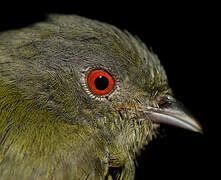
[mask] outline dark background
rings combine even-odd
[[[137,161],[138,165],[136,173],[136,179],[152,179],[150,177],[157,179],[163,178],[178,179],[182,178],[189,179],[195,178],[199,179],[209,175],[211,180],[215,174],[215,162],[218,161],[219,156],[215,154],[220,141],[215,141],[215,137],[210,136],[216,134],[215,126],[218,130],[218,122],[221,119],[215,115],[219,112],[215,103],[219,103],[219,93],[218,89],[219,81],[214,79],[219,76],[214,74],[217,59],[213,58],[215,44],[209,40],[214,39],[215,28],[214,24],[218,23],[215,19],[217,11],[208,4],[201,4],[185,3],[173,4],[163,3],[156,4],[148,2],[145,4],[136,4],[136,2],[121,4],[110,1],[105,1],[99,4],[88,4],[88,2],[84,2],[80,5],[74,1],[70,2],[64,1],[47,3],[38,1],[29,1],[29,3],[21,4],[14,4],[14,2],[10,2],[6,5],[1,5],[0,18],[0,31],[4,30],[23,27],[38,21],[44,20],[46,13],[56,13],[75,14],[106,22],[114,25],[122,29],[126,29],[133,34],[139,36],[159,57],[167,72],[170,84],[175,94],[188,108],[199,121],[202,125],[204,131],[204,135],[164,125],[161,128],[161,136],[155,140],[142,152]]]

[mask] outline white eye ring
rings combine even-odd
[[[106,101],[110,99],[110,97],[113,97],[119,89],[119,81],[117,77],[112,71],[110,68],[106,68],[101,65],[99,65],[95,66],[89,67],[81,71],[81,76],[80,80],[82,85],[84,89],[91,98],[94,99],[101,101]],[[88,84],[88,75],[94,70],[101,70],[108,73],[114,80],[114,85],[108,93],[100,95],[100,94],[93,93],[90,88]]]

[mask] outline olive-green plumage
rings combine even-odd
[[[63,179],[67,180],[84,179],[134,179],[135,169],[134,162],[136,154],[149,142],[156,133],[157,125],[142,115],[142,108],[150,106],[157,108],[162,97],[166,94],[171,94],[165,72],[156,55],[149,51],[139,39],[134,37],[127,32],[123,32],[111,25],[73,15],[50,15],[47,20],[18,30],[12,30],[0,33],[0,179],[15,179],[58,180]],[[94,68],[102,68],[109,72],[115,79],[115,87],[110,93],[102,97],[91,92],[87,84],[87,73]],[[109,170],[114,166],[114,174]]]

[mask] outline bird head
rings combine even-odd
[[[164,123],[199,132],[201,131],[200,125],[184,109],[180,102],[173,98],[173,94],[168,84],[166,73],[157,56],[151,51],[137,38],[133,36],[128,32],[124,32],[111,25],[75,16],[50,15],[46,23],[38,23],[22,30],[1,35],[1,43],[11,48],[0,48],[0,60],[2,67],[0,71],[0,79],[2,84],[9,84],[20,93],[19,97],[28,104],[32,104],[35,110],[26,112],[38,117],[30,123],[23,123],[26,127],[23,132],[33,128],[34,124],[44,124],[40,114],[45,115],[49,113],[52,119],[47,121],[47,128],[55,134],[60,132],[65,123],[69,125],[68,127],[77,126],[87,130],[90,137],[96,138],[96,142],[105,146],[109,155],[109,166],[121,166],[129,158],[133,158],[152,138],[156,134],[159,123]],[[62,132],[66,143],[75,144],[73,136],[68,130]],[[53,129],[56,123],[61,127],[56,133]],[[10,100],[14,105],[19,106],[19,104]],[[20,120],[13,120],[18,123]],[[8,37],[12,37],[10,41]]]

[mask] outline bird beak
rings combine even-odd
[[[171,125],[175,126],[189,130],[197,132],[202,133],[202,128],[200,124],[188,113],[182,104],[171,96],[169,95],[167,95],[163,104],[163,105],[158,108],[149,107],[147,111],[145,113],[148,117],[150,119],[154,122],[157,123],[162,123]]]

